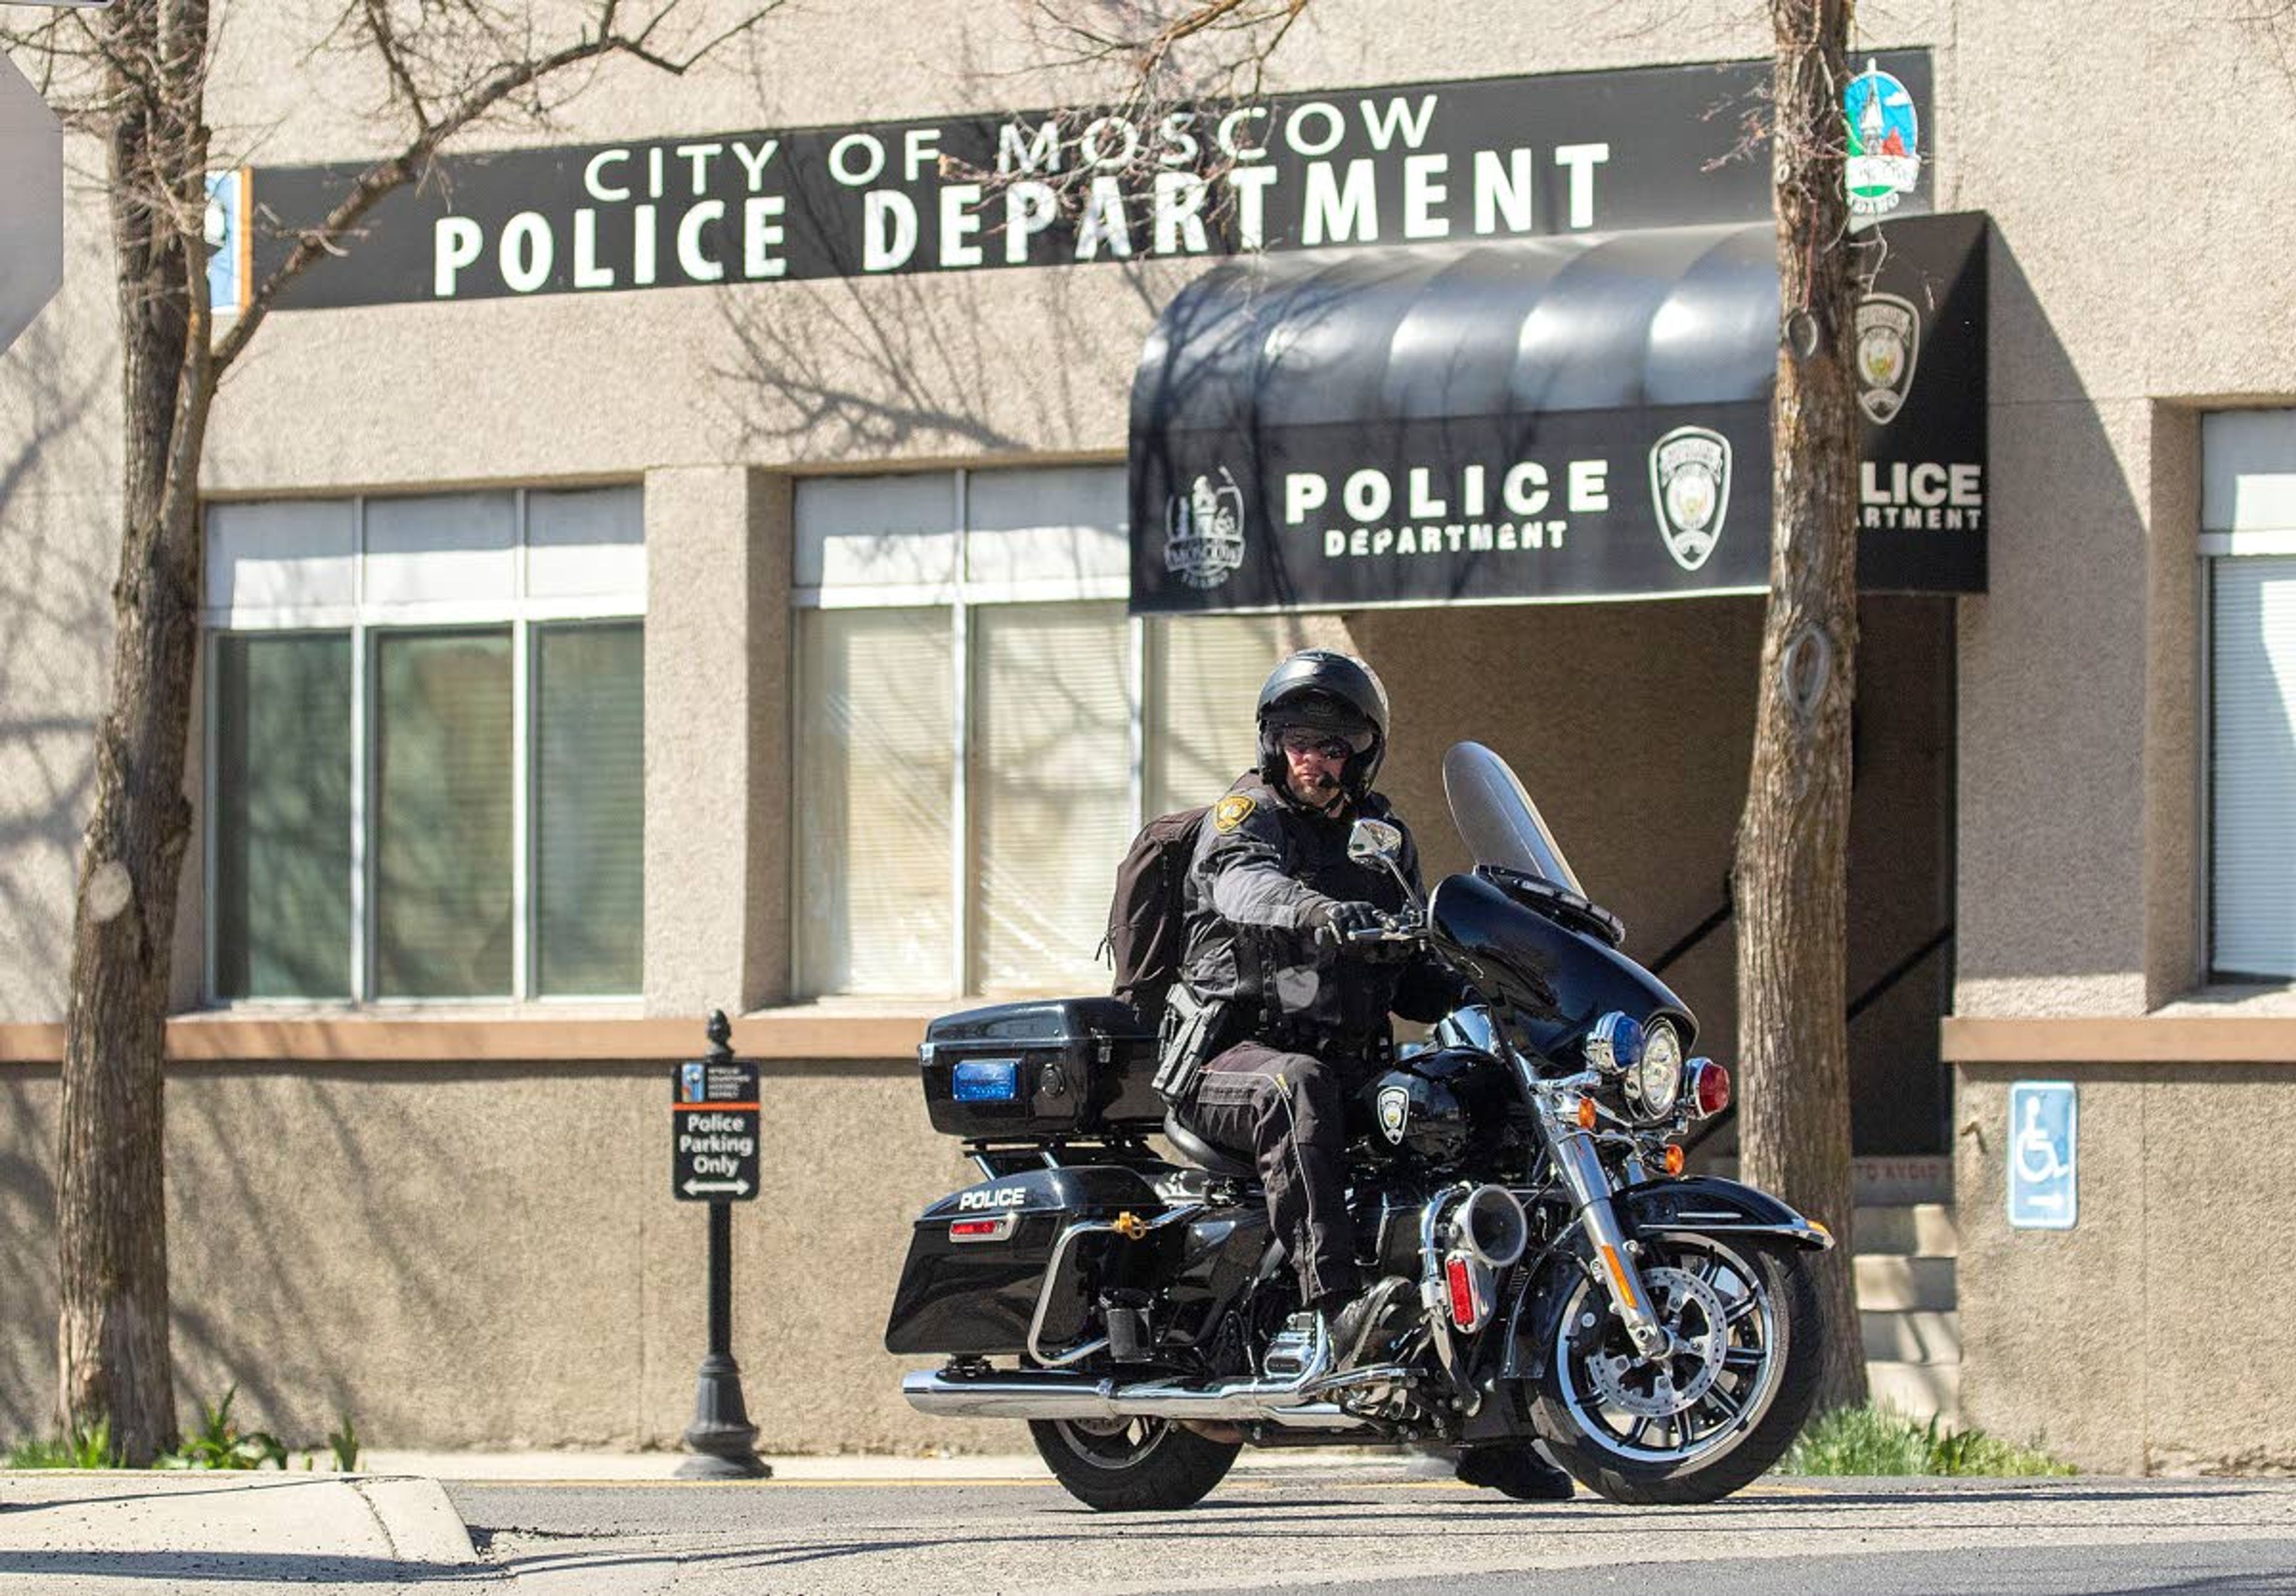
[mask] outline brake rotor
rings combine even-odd
[[[1721,1295],[1711,1284],[1685,1271],[1667,1265],[1644,1269],[1641,1278],[1673,1343],[1668,1353],[1653,1362],[1595,1351],[1586,1359],[1586,1368],[1597,1394],[1603,1403],[1642,1418],[1663,1418],[1685,1411],[1707,1394],[1721,1370],[1728,1349],[1727,1307]]]

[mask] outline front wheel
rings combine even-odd
[[[1070,1494],[1101,1511],[1173,1510],[1193,1505],[1221,1481],[1242,1449],[1239,1444],[1217,1442],[1169,1420],[1152,1418],[1122,1418],[1102,1420],[1033,1420],[1029,1423],[1033,1441],[1048,1467]]]
[[[1672,1352],[1660,1360],[1641,1360],[1601,1286],[1586,1277],[1575,1287],[1555,1327],[1532,1417],[1558,1462],[1600,1496],[1634,1505],[1702,1503],[1729,1495],[1767,1470],[1788,1449],[1808,1417],[1821,1382],[1826,1339],[1810,1254],[1773,1237],[1680,1235],[1651,1240],[1639,1271],[1662,1325],[1673,1337]]]

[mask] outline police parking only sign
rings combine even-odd
[[[2018,1082],[2011,1086],[2007,1193],[2008,1220],[2013,1229],[2072,1229],[2077,1222],[2078,1098],[2074,1084],[2065,1082]]]
[[[679,1064],[674,1083],[672,1191],[680,1201],[752,1201],[758,1192],[759,1106],[758,1065],[751,1061],[716,1057]]]

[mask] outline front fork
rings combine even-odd
[[[1611,1184],[1591,1135],[1562,1112],[1574,1082],[1543,1082],[1519,1059],[1517,1063],[1538,1113],[1541,1131],[1558,1174],[1570,1196],[1598,1263],[1614,1309],[1643,1358],[1652,1359],[1669,1350],[1672,1338],[1654,1312],[1611,1197]]]

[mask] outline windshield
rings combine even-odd
[[[1478,864],[1499,867],[1538,877],[1584,900],[1585,893],[1532,800],[1513,771],[1496,753],[1477,742],[1462,742],[1450,748],[1442,763],[1446,794],[1456,826]]]

